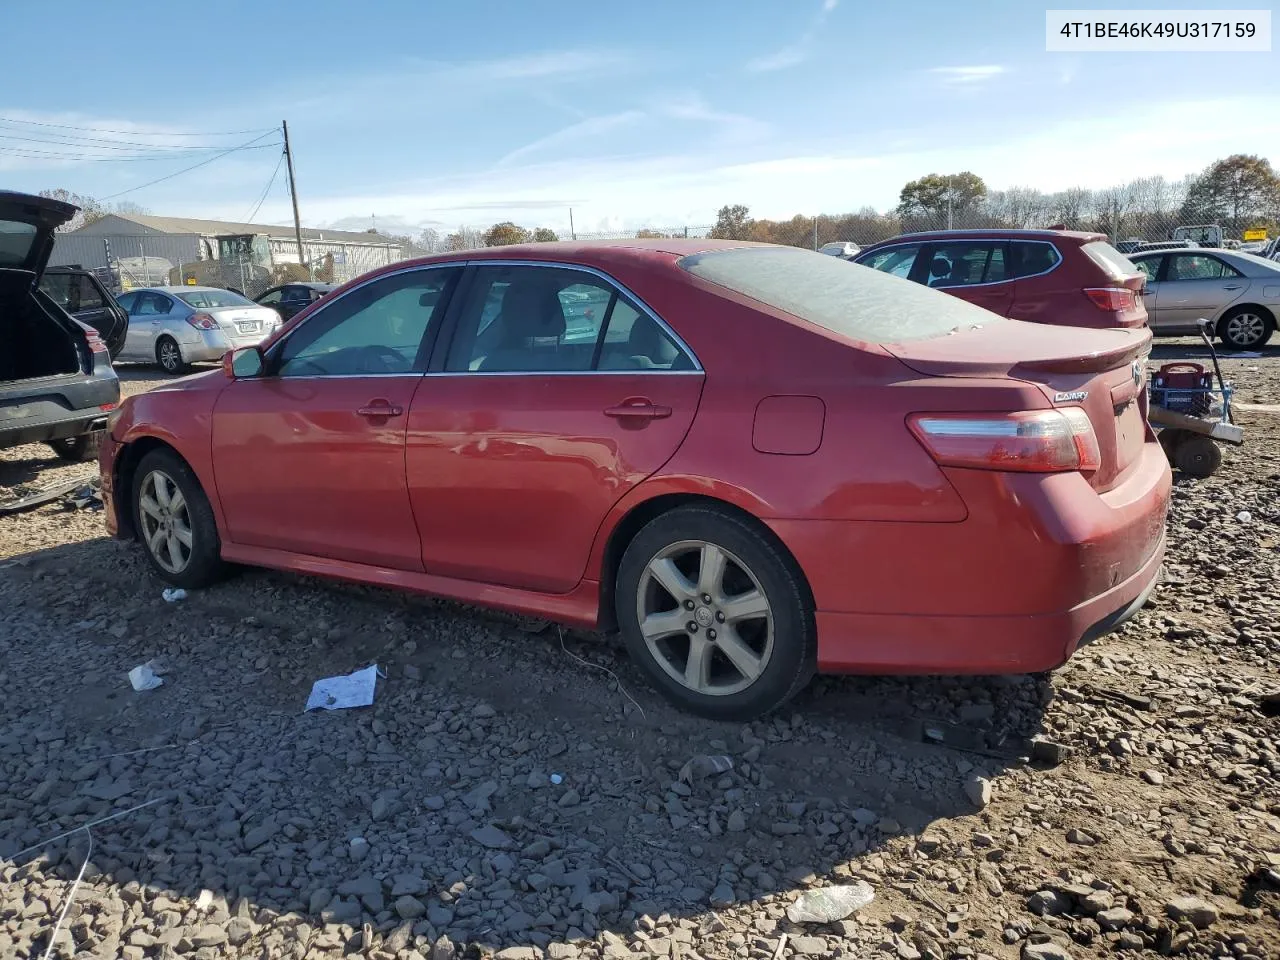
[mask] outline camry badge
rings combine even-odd
[[[1088,395],[1088,391],[1073,391],[1069,392],[1058,392],[1054,394],[1054,403],[1069,402],[1080,402],[1085,400]]]

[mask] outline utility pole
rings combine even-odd
[[[573,212],[570,206],[569,211],[570,227],[571,239],[576,240],[576,235],[574,225]]]
[[[298,249],[300,265],[306,266],[306,259],[301,232],[296,187],[296,182],[287,126],[287,121],[282,121],[284,147],[292,205],[296,238]]]

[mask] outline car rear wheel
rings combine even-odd
[[[1223,316],[1219,324],[1219,335],[1224,345],[1234,349],[1249,350],[1258,348],[1266,344],[1273,332],[1274,320],[1258,308],[1249,306],[1243,306],[1232,310]]]
[[[220,542],[211,506],[193,472],[176,454],[166,450],[155,450],[145,455],[135,471],[132,494],[136,531],[152,567],[161,578],[177,586],[192,588],[207,586],[225,574],[226,567],[220,557]]]
[[[631,655],[666,697],[690,712],[716,720],[749,720],[766,714],[789,701],[812,678],[816,663],[816,633],[811,603],[796,566],[773,540],[749,521],[729,511],[702,506],[677,508],[651,521],[636,535],[624,554],[617,577],[615,600],[620,629]]]
[[[104,431],[98,430],[81,436],[50,441],[48,445],[59,458],[67,461],[78,462],[96,459],[99,453]]]
[[[157,341],[156,350],[157,362],[166,373],[177,374],[184,372],[188,366],[183,359],[178,343],[172,337],[164,336]]]

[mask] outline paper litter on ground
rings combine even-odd
[[[136,691],[140,692],[153,689],[163,684],[163,680],[157,674],[153,667],[153,661],[149,661],[130,670],[128,675],[132,688]]]
[[[372,704],[374,697],[378,667],[374,664],[345,676],[328,677],[315,682],[308,698],[304,712],[319,708],[331,710],[367,706]]]

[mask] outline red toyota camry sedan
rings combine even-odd
[[[655,240],[602,244],[553,243],[472,251],[401,263],[353,281],[299,314],[266,344],[236,351],[215,369],[127,399],[112,417],[100,460],[109,531],[139,541],[159,577],[183,588],[207,585],[234,563],[264,566],[412,590],[622,633],[631,653],[665,695],[689,710],[717,719],[754,718],[788,701],[816,672],[993,674],[1048,670],[1134,613],[1153,589],[1162,560],[1170,467],[1147,425],[1143,367],[1151,336],[1146,329],[1083,330],[1010,320],[909,281],[801,249],[724,241]]]

